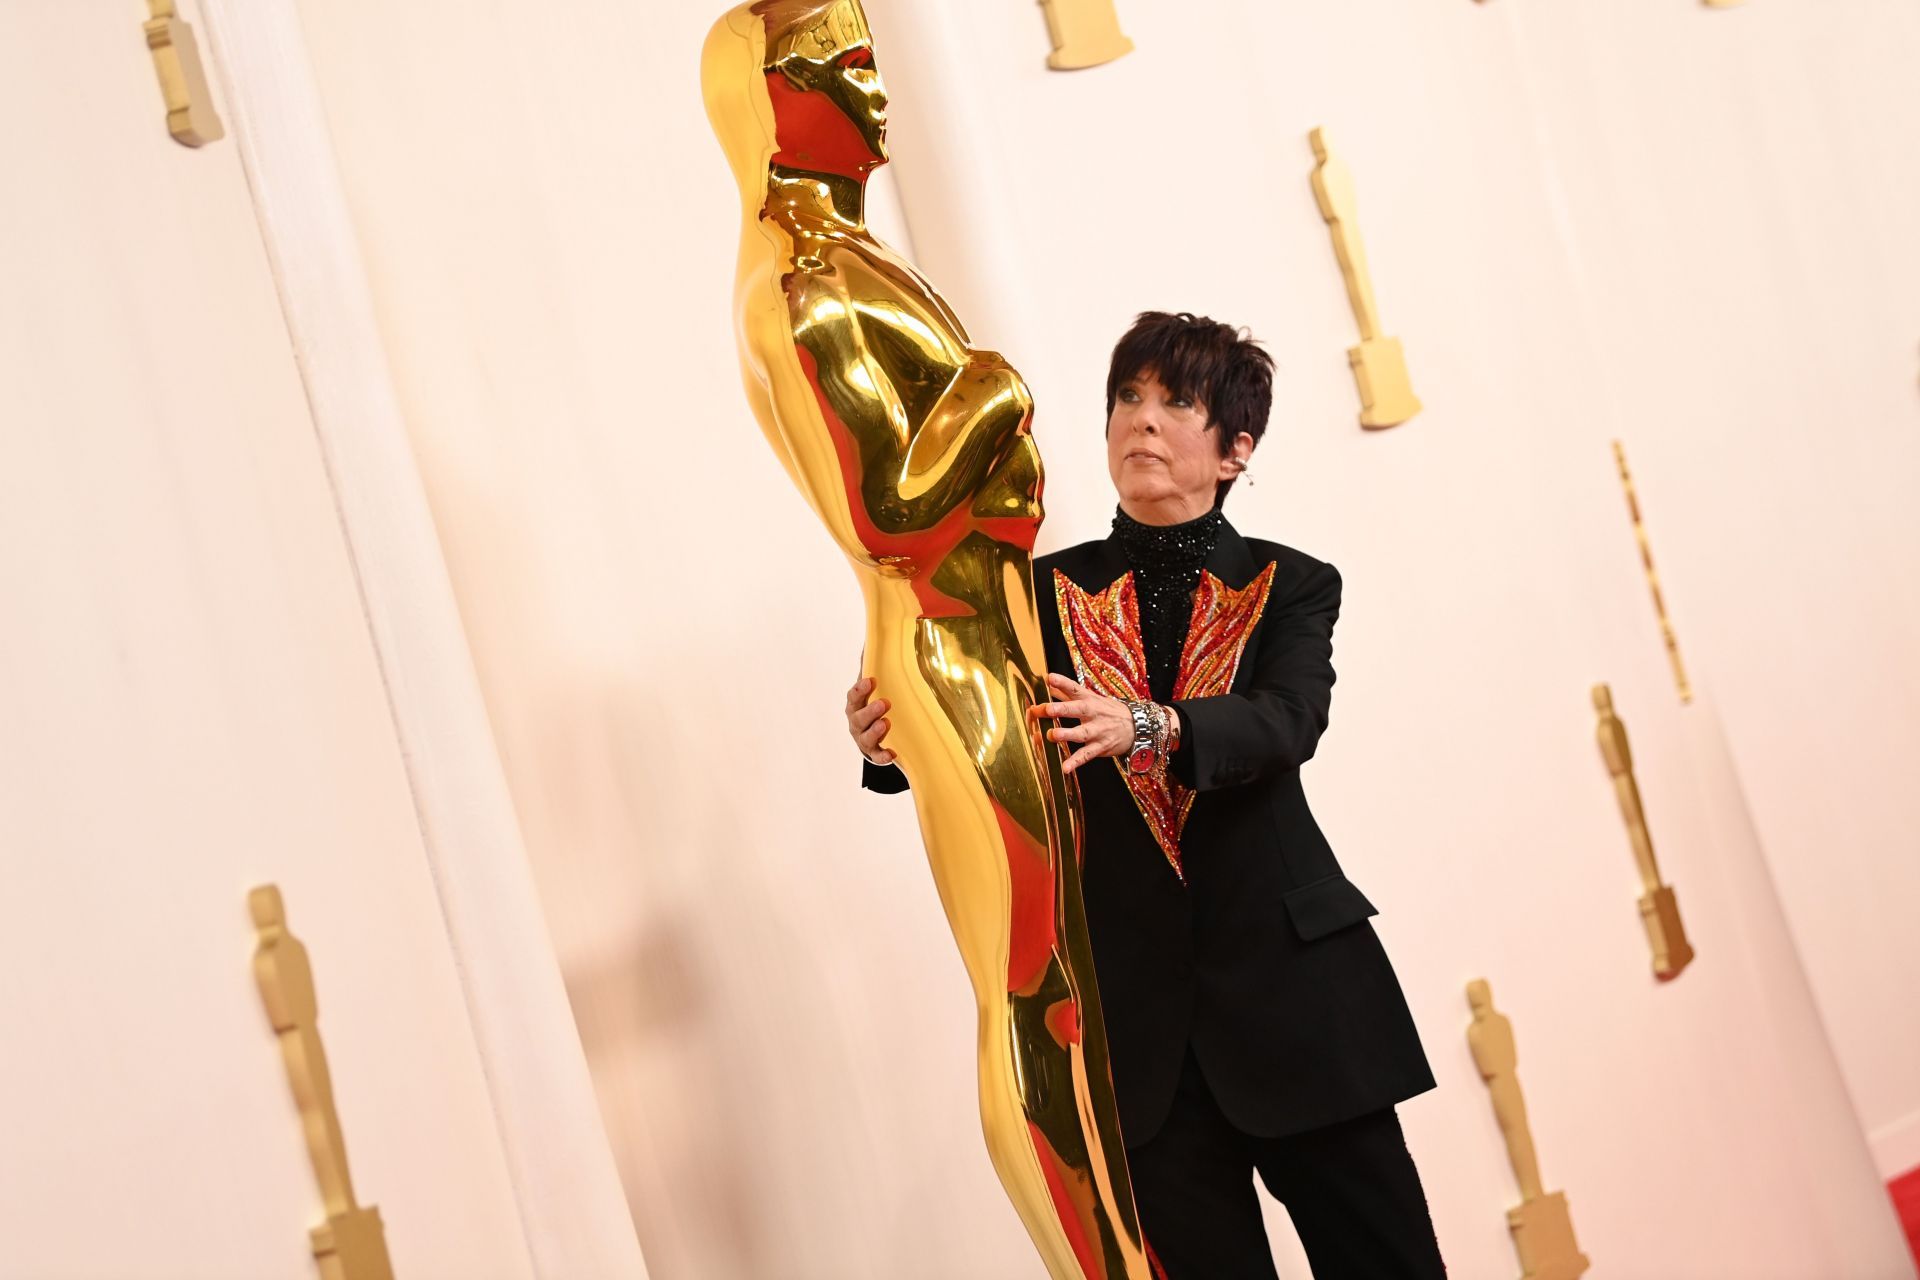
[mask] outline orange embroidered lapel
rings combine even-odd
[[[1151,697],[1134,581],[1131,571],[1100,592],[1089,594],[1056,568],[1054,586],[1063,632],[1080,681],[1097,692],[1125,700],[1144,700]],[[1174,687],[1174,700],[1214,696],[1229,692],[1248,639],[1263,612],[1275,567],[1270,562],[1246,587],[1236,591],[1204,571],[1194,595],[1193,612]],[[1176,874],[1185,883],[1179,843],[1195,794],[1162,770],[1135,775],[1118,756],[1113,759],[1140,812]]]

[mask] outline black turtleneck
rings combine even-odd
[[[1217,508],[1194,520],[1170,526],[1145,525],[1131,518],[1121,510],[1116,510],[1112,532],[1132,570],[1140,608],[1142,634],[1153,701],[1164,703],[1171,701],[1173,686],[1191,621],[1191,597],[1225,520]]]

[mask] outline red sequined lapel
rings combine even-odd
[[[1134,578],[1130,572],[1099,593],[1088,593],[1056,568],[1054,585],[1062,629],[1080,681],[1096,691],[1128,701],[1151,698]],[[1229,693],[1248,639],[1267,602],[1274,567],[1271,562],[1244,588],[1236,591],[1204,571],[1194,597],[1194,610],[1174,686],[1175,701]],[[1113,760],[1151,832],[1177,875],[1184,881],[1179,843],[1195,794],[1162,771],[1135,775],[1118,756]]]

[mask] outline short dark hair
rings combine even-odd
[[[1204,407],[1211,427],[1221,428],[1217,443],[1222,458],[1232,453],[1232,443],[1242,431],[1252,436],[1256,448],[1266,430],[1272,402],[1273,358],[1246,331],[1193,313],[1140,312],[1139,316],[1114,347],[1107,383],[1106,404],[1109,421],[1120,387],[1144,373],[1151,373],[1168,391]],[[1217,484],[1215,507],[1220,507],[1233,483],[1230,478]]]

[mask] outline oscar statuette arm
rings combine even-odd
[[[897,537],[928,529],[976,500],[1032,409],[1025,385],[998,355],[968,347],[964,331],[947,325],[928,285],[882,246],[869,243],[862,253],[823,251],[830,270],[788,284],[794,339],[809,381],[804,401],[817,404],[829,432],[843,436],[835,458],[849,494],[880,537]]]
[[[1315,562],[1282,599],[1277,586],[1260,627],[1257,649],[1246,656],[1254,665],[1244,692],[1176,701],[1173,705],[1183,719],[1182,744],[1170,762],[1176,779],[1201,791],[1251,783],[1297,767],[1312,757],[1328,721],[1333,673],[1331,639],[1341,602],[1341,577],[1332,565]]]
[[[943,332],[920,282],[904,265],[830,249],[822,252],[832,271],[786,277],[771,293],[749,288],[743,292],[743,383],[762,430],[787,472],[844,546],[875,556],[879,549],[864,544],[871,535],[898,536],[931,526],[972,499],[1005,447],[1007,416],[1030,409],[1023,387],[1008,395],[1011,372],[996,355],[968,350],[963,331]]]

